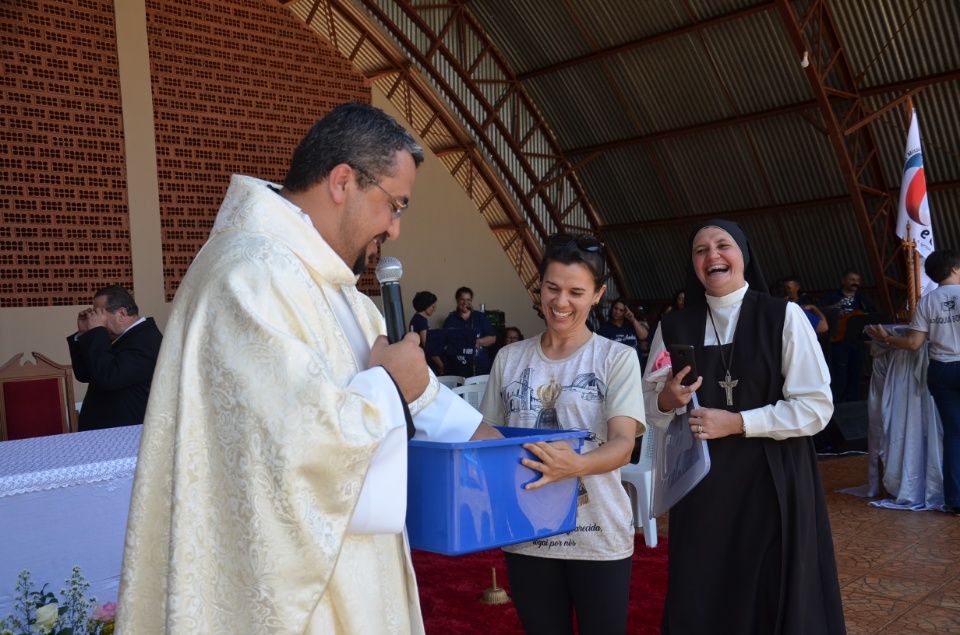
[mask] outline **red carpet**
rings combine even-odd
[[[467,555],[452,557],[412,549],[412,557],[419,587],[421,604],[427,635],[444,634],[496,633],[500,635],[524,635],[513,602],[501,605],[485,605],[478,601],[483,592],[492,585],[491,568],[497,569],[497,584],[511,594],[504,559],[500,548]],[[656,548],[650,549],[645,546],[642,535],[637,535],[634,553],[628,619],[628,634],[658,634],[667,584],[667,541],[661,537]]]

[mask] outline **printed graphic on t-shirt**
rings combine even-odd
[[[850,312],[854,310],[855,302],[855,296],[845,296],[840,299],[839,305],[839,310],[841,314]]]
[[[617,342],[636,348],[637,340],[636,335],[630,335],[621,333],[617,333],[612,339]]]
[[[501,393],[505,412],[511,420],[517,415],[521,426],[545,429],[569,429],[562,421],[557,409],[557,404],[561,399],[572,407],[577,407],[568,400],[579,400],[604,403],[606,396],[606,384],[594,373],[586,373],[577,375],[571,384],[564,386],[556,382],[556,376],[552,374],[547,378],[534,378],[535,370],[529,367],[522,372],[520,379],[504,386]]]

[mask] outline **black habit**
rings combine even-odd
[[[836,635],[845,631],[831,532],[812,437],[781,439],[734,436],[707,440],[712,464],[709,474],[669,512],[669,585],[661,631],[675,635],[735,634],[740,635]],[[719,346],[704,346],[707,305],[703,299],[665,316],[661,323],[664,344],[693,344],[703,382],[697,393],[700,406],[740,412],[773,404],[782,399],[781,355],[787,301],[760,294],[751,288],[744,297],[733,345],[723,345],[723,353],[731,364],[732,378],[740,380],[733,394],[733,406],[726,406],[726,392],[718,385],[726,373]]]

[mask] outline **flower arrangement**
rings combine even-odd
[[[102,605],[96,604],[96,597],[84,598],[90,584],[84,580],[79,567],[74,567],[70,578],[66,580],[68,588],[60,590],[61,601],[57,600],[54,594],[46,590],[47,583],[36,592],[28,570],[20,570],[14,598],[14,611],[0,622],[0,635],[33,635],[38,632],[44,635],[112,635],[116,612],[116,603],[110,602]]]

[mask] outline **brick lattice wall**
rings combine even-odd
[[[96,290],[112,282],[133,289],[123,126],[113,3],[91,0],[16,0],[0,5],[0,203],[0,308],[89,305]],[[166,300],[170,302],[194,255],[205,241],[232,173],[241,173],[275,181],[283,179],[293,149],[310,126],[338,103],[351,100],[370,102],[370,89],[363,77],[332,47],[290,13],[269,0],[147,0],[147,14],[160,196],[163,267]],[[380,294],[373,274],[361,276],[360,289],[372,295]]]
[[[115,282],[133,290],[125,163],[113,4],[89,0],[19,1],[0,4],[0,57],[3,67],[0,89],[0,308],[89,305],[95,290]]]
[[[164,0],[147,0],[147,12],[160,193],[163,262],[166,298],[171,300],[193,257],[206,240],[232,173],[246,174],[277,182],[285,176],[291,154],[304,134],[316,120],[343,101],[370,101],[370,89],[363,78],[340,53],[279,5],[263,0],[181,0],[175,3]],[[379,295],[379,287],[370,273],[361,278],[361,290]]]

